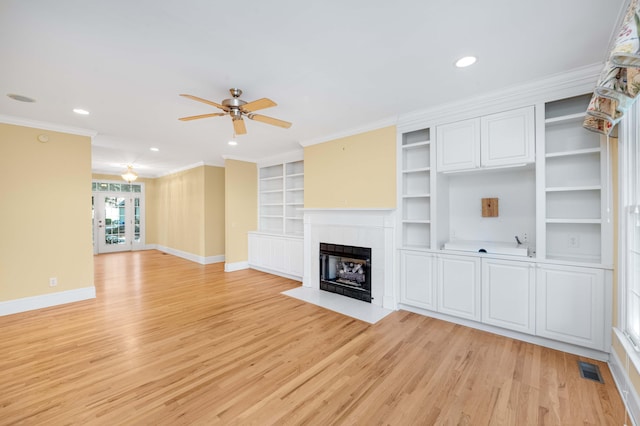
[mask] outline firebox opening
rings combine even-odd
[[[320,243],[320,289],[365,301],[370,303],[372,299],[371,294],[371,249],[367,248],[324,243]]]

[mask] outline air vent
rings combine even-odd
[[[602,377],[598,366],[590,363],[579,361],[578,364],[580,372],[582,378],[595,381],[601,383],[605,383]]]

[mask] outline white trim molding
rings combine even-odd
[[[173,255],[190,261],[204,265],[209,264],[217,263],[221,263],[225,261],[225,255],[220,255],[210,256],[206,257],[197,255],[183,251],[159,245],[157,245],[156,249],[165,253]],[[149,247],[150,245],[146,246]]]
[[[398,116],[394,116],[379,121],[368,123],[358,127],[349,129],[339,132],[300,142],[301,147],[306,147],[326,142],[359,134],[380,129],[383,128],[396,125],[398,121]]]
[[[637,425],[640,418],[640,398],[632,382],[628,373],[629,368],[636,368],[634,363],[629,361],[630,358],[629,351],[635,355],[635,350],[631,347],[626,338],[618,329],[614,328],[615,335],[625,350],[625,363],[621,360],[615,350],[611,351],[608,364],[613,376],[614,380],[629,415],[630,413],[632,424]]]
[[[240,261],[242,262],[226,263],[225,262],[224,271],[225,272],[233,272],[245,269],[249,269],[249,266],[248,261]]]
[[[18,117],[4,115],[0,115],[0,123],[10,124],[20,126],[52,131],[89,137],[93,138],[99,133],[96,131],[87,129],[79,128],[46,122],[42,122]]]
[[[0,302],[0,316],[2,316],[44,308],[96,298],[96,291],[94,286],[87,287],[52,293]]]

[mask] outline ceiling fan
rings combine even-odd
[[[179,120],[184,121],[220,116],[230,115],[232,119],[235,135],[241,135],[247,133],[243,117],[269,124],[285,128],[291,127],[292,123],[263,115],[255,114],[254,111],[276,106],[275,102],[267,98],[262,98],[251,102],[247,102],[241,99],[242,90],[235,88],[231,88],[230,91],[232,98],[223,100],[221,104],[191,95],[187,94],[179,94],[181,96],[219,108],[225,112],[219,112],[179,118]]]

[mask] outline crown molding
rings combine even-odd
[[[492,113],[531,105],[541,102],[547,102],[592,92],[602,69],[602,64],[593,64],[526,83],[474,97],[439,105],[434,107],[401,115],[398,121],[398,132],[404,132],[439,124],[471,118]]]
[[[260,159],[257,163],[259,167],[265,167],[273,165],[291,162],[303,160],[304,158],[304,153],[303,149],[295,149],[297,150],[290,151]]]
[[[87,136],[93,138],[99,133],[93,130],[62,125],[53,123],[37,121],[13,116],[0,115],[0,123],[10,124],[14,125],[58,132],[83,136]]]
[[[188,165],[175,169],[170,170],[164,173],[162,173],[157,176],[158,178],[167,176],[181,172],[205,166],[205,162],[201,161],[203,162],[199,162]]]
[[[396,125],[398,121],[398,116],[394,116],[388,118],[369,123],[361,126],[336,133],[299,142],[302,147],[305,147],[322,143],[367,132],[382,128]]]
[[[244,162],[257,163],[257,159],[253,158],[244,157],[232,155],[222,155],[223,160],[229,160],[240,161]]]

